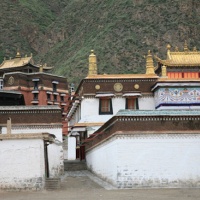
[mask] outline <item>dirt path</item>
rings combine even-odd
[[[91,177],[91,174],[80,172],[74,172],[68,173],[62,178],[61,190],[50,191],[28,192],[8,192],[0,191],[0,200],[80,200],[139,200],[195,200],[200,199],[200,189],[137,189],[119,190],[111,188],[112,186],[108,185],[100,180],[96,179],[96,177]]]

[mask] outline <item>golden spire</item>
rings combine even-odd
[[[197,50],[196,45],[194,48],[193,46],[193,51],[196,52],[197,52]]]
[[[17,49],[17,52],[15,58],[21,58],[21,55],[19,49]]]
[[[162,67],[162,71],[161,74],[162,72],[162,77],[166,77],[167,75],[167,68],[164,64]]]
[[[187,45],[187,41],[185,39],[184,47],[184,51],[188,51],[189,50]]]
[[[171,45],[169,43],[167,46],[167,59],[171,59],[170,51],[171,47]]]
[[[155,74],[153,62],[153,59],[150,51],[149,49],[148,54],[146,57],[146,74]]]
[[[43,72],[43,65],[40,65],[39,68],[39,72]]]
[[[97,64],[96,55],[94,54],[94,50],[91,50],[91,54],[89,56],[89,70],[88,75],[97,75]]]

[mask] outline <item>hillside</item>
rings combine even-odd
[[[37,63],[46,63],[55,66],[53,73],[66,76],[70,82],[78,83],[82,77],[87,75],[88,57],[90,50],[94,49],[98,58],[98,65],[99,73],[137,73],[144,72],[144,57],[149,49],[160,56],[164,58],[166,54],[166,46],[169,42],[172,47],[178,46],[181,50],[185,39],[188,41],[190,47],[196,46],[200,50],[200,36],[198,33],[200,29],[199,19],[200,6],[200,2],[196,0],[113,0],[100,1],[98,0],[29,0],[2,0],[0,10],[1,24],[0,37],[0,58],[14,56],[17,48],[24,54],[32,52]]]

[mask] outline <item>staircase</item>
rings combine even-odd
[[[87,170],[86,162],[85,161],[75,160],[65,160],[64,163],[64,170],[67,171],[76,171]]]
[[[46,190],[55,190],[60,188],[60,182],[61,182],[60,178],[46,178],[45,182],[45,186]]]

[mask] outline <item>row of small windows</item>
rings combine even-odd
[[[33,93],[33,98],[34,100],[38,100],[38,93]],[[48,101],[52,101],[51,96],[51,94],[49,93],[45,94],[47,95],[47,99]],[[59,96],[54,94],[53,97],[53,101],[57,101],[58,97]],[[60,96],[60,101],[63,102],[64,102],[64,96]]]
[[[107,114],[113,114],[112,101],[112,99],[110,98],[100,98],[99,101],[99,113],[100,115]],[[139,109],[138,103],[138,99],[136,98],[126,98],[125,109],[135,109],[133,110]]]
[[[200,73],[198,72],[169,72],[167,73],[168,77],[169,78],[173,79],[182,78],[186,78],[195,79],[200,78]]]
[[[38,82],[39,84],[39,79],[33,79],[34,85],[34,90],[38,90],[38,84],[39,86]],[[58,82],[57,81],[53,81],[52,84],[53,92],[56,92],[57,90],[57,86]]]

